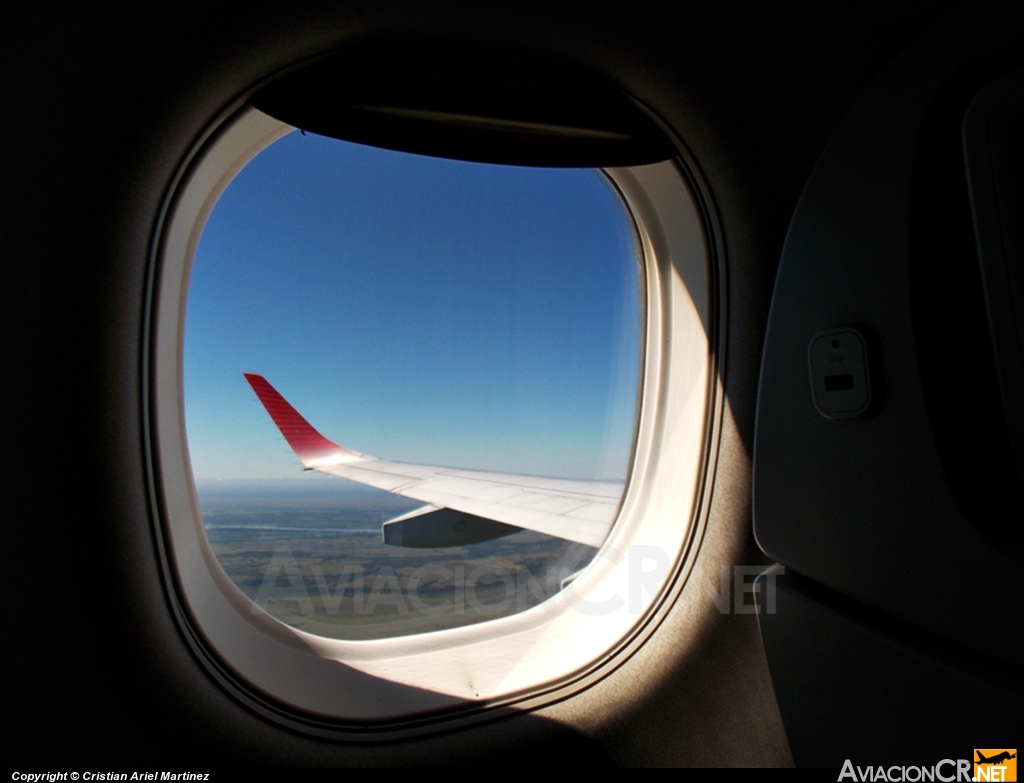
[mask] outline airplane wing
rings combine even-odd
[[[492,539],[526,529],[596,547],[602,545],[615,519],[623,488],[623,483],[548,478],[496,473],[385,461],[338,445],[321,435],[260,375],[244,374],[272,419],[307,470],[314,469],[423,502],[426,506],[383,524],[384,543],[402,546],[452,546]]]

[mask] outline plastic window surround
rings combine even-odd
[[[415,727],[537,705],[564,696],[612,670],[655,625],[681,587],[703,525],[702,494],[715,436],[719,393],[712,351],[712,265],[702,212],[676,161],[606,171],[632,213],[639,236],[646,276],[644,345],[634,457],[618,520],[592,564],[561,594],[527,611],[480,624],[412,636],[366,641],[331,640],[292,629],[259,610],[223,573],[206,539],[193,482],[185,434],[182,370],[183,331],[191,263],[207,218],[229,182],[258,152],[294,128],[247,107],[236,114],[199,151],[179,186],[156,241],[155,290],[152,301],[149,409],[154,482],[163,503],[156,516],[170,600],[187,639],[213,676],[237,697],[267,717],[305,731],[333,736],[418,731]]]

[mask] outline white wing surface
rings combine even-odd
[[[623,488],[623,483],[548,478],[496,473],[385,461],[340,446],[323,437],[260,375],[246,374],[246,378],[273,420],[306,468],[313,469],[423,502],[425,507],[385,524],[385,540],[390,543],[386,528],[396,522],[408,528],[418,524],[427,525],[429,517],[444,518],[463,531],[478,518],[477,528],[494,531],[489,535],[468,540],[484,540],[515,531],[485,524],[487,520],[530,530],[596,547],[603,543],[616,516]],[[459,512],[457,517],[432,514],[443,509]]]

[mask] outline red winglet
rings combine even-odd
[[[277,427],[295,452],[304,463],[311,459],[323,458],[334,452],[347,451],[321,435],[261,375],[244,373],[244,375]]]

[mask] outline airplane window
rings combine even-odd
[[[556,595],[593,559],[616,518],[632,455],[641,367],[643,270],[634,220],[611,181],[600,170],[527,168],[429,158],[292,132],[263,150],[237,174],[213,208],[194,254],[185,321],[183,376],[188,446],[205,533],[221,569],[260,610],[297,629],[323,637],[358,640],[424,633],[492,620],[527,610]]]
[[[211,676],[258,713],[302,731],[354,734],[484,713],[505,705],[556,699],[613,669],[650,633],[680,590],[702,534],[708,500],[700,489],[711,466],[723,404],[715,373],[714,247],[694,168],[680,160],[602,169],[538,168],[460,162],[393,152],[313,136],[246,105],[227,117],[186,158],[155,234],[147,401],[156,540],[162,550],[165,585],[182,632]]]

